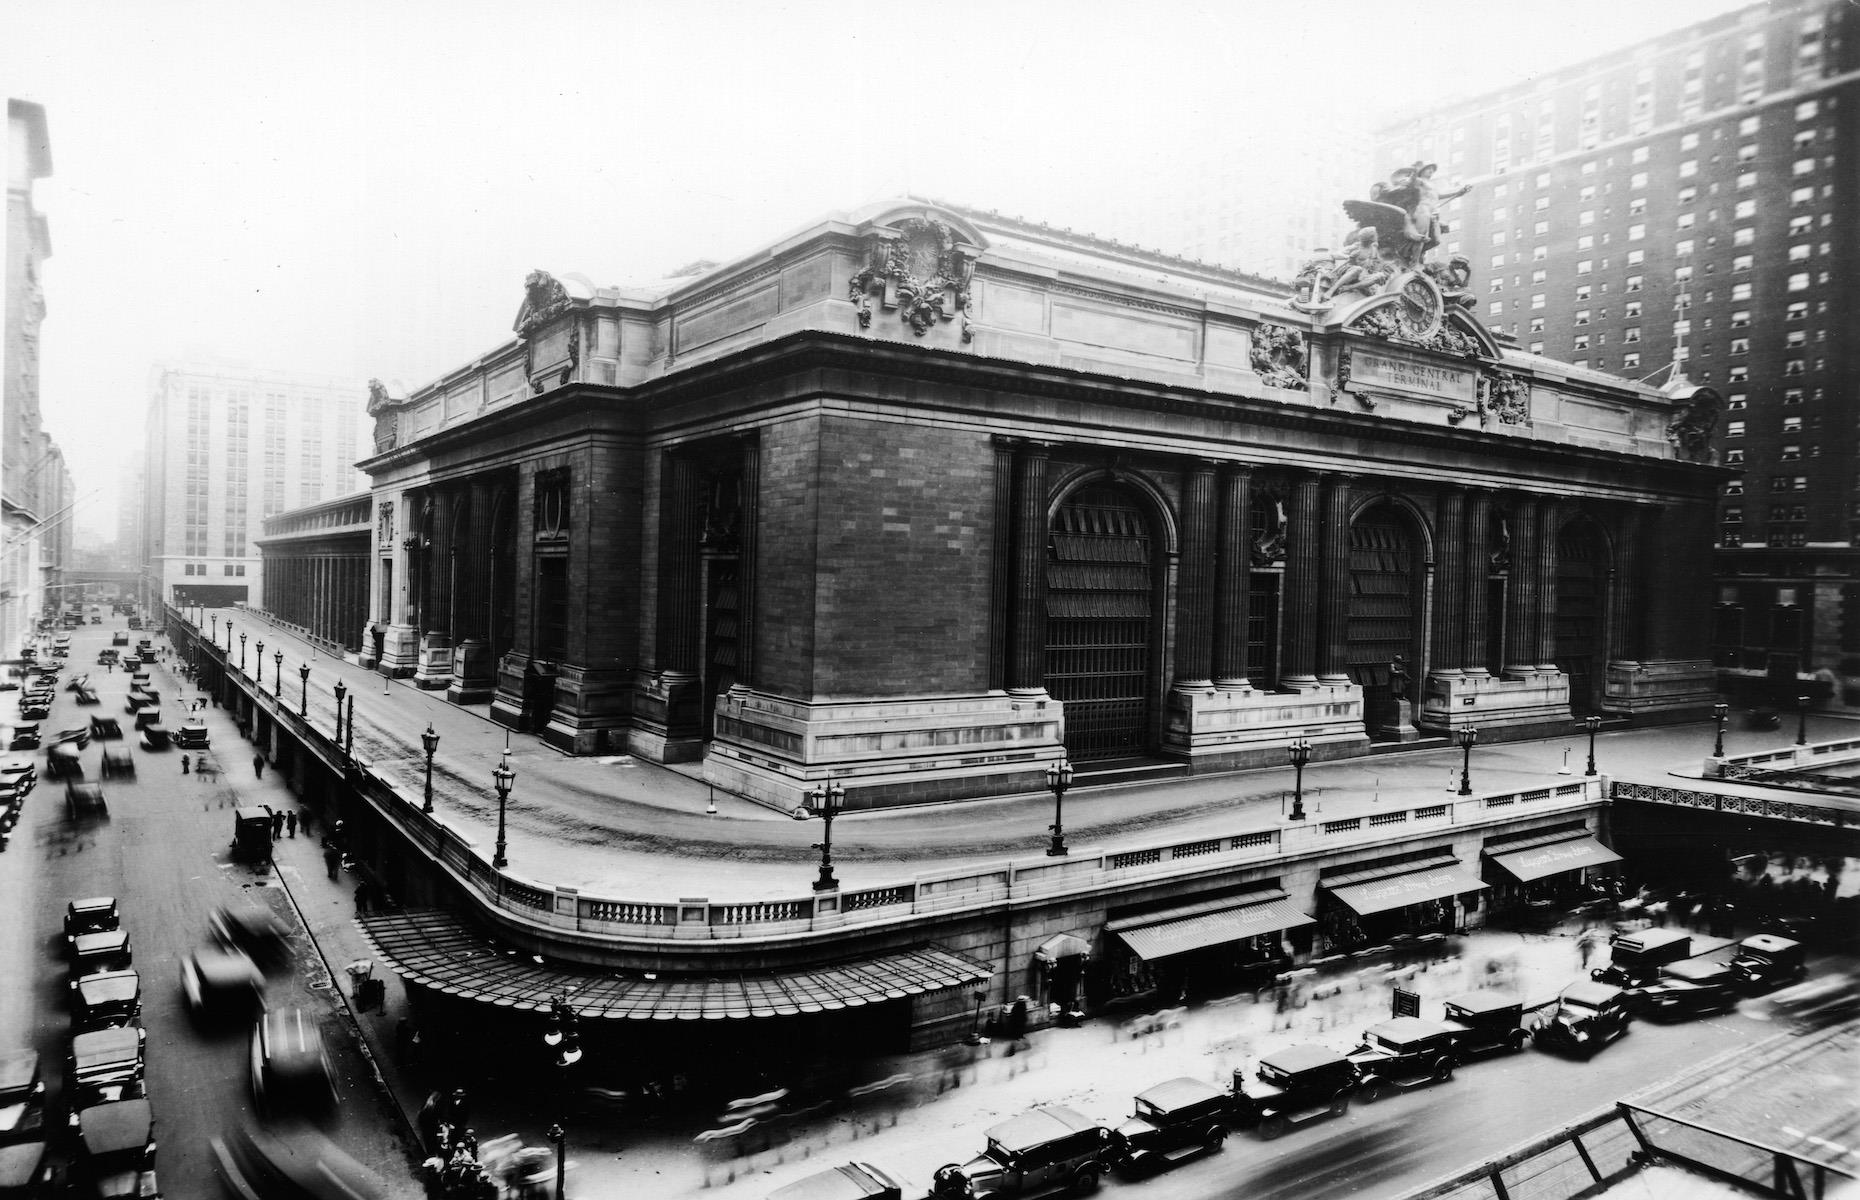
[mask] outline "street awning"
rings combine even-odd
[[[1106,930],[1117,935],[1136,954],[1147,961],[1237,941],[1262,934],[1315,924],[1314,919],[1299,910],[1283,891],[1267,890],[1146,915],[1107,922]]]
[[[1037,948],[1034,954],[1035,959],[1050,965],[1055,964],[1061,959],[1071,957],[1090,957],[1091,951],[1090,944],[1078,936],[1062,933],[1049,938]]]
[[[1586,867],[1610,864],[1622,861],[1622,857],[1591,837],[1583,836],[1555,843],[1502,854],[1490,853],[1490,858],[1520,882],[1528,882],[1549,876]]]
[[[534,956],[502,948],[448,909],[415,909],[357,916],[357,923],[377,954],[405,979],[445,994],[518,1011],[548,1011],[551,998],[564,992],[582,1017],[637,1020],[723,1020],[795,1015],[858,1007],[983,982],[993,973],[986,965],[931,945],[824,965],[787,970],[709,974],[631,971],[604,973],[536,962]]]
[[[1453,858],[1443,862],[1432,859],[1408,865],[1411,869],[1357,882],[1325,881],[1324,885],[1339,900],[1360,916],[1364,916],[1464,893],[1485,890],[1487,885],[1475,877]]]

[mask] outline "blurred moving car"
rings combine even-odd
[[[105,779],[120,778],[134,778],[137,772],[132,752],[125,746],[110,746],[103,749],[100,770],[101,777]]]
[[[68,742],[56,742],[47,749],[47,777],[55,779],[83,779],[84,771],[79,749],[75,744]]]
[[[1666,1020],[1734,1009],[1739,1001],[1738,979],[1730,964],[1688,958],[1663,967],[1657,980],[1645,986],[1626,990],[1628,1008],[1638,1016]]]
[[[159,724],[150,724],[141,729],[140,743],[145,750],[156,751],[165,751],[172,746],[172,737],[168,728]]]
[[[45,1115],[45,1087],[40,1068],[40,1059],[37,1051],[22,1048],[0,1051],[0,1144],[42,1140]]]
[[[1221,1089],[1194,1077],[1180,1077],[1152,1087],[1135,1096],[1133,1117],[1112,1130],[1112,1156],[1119,1170],[1133,1176],[1148,1175],[1198,1155],[1219,1152],[1227,1136],[1231,1097]]]
[[[335,1092],[332,1069],[315,1019],[299,1008],[266,1011],[253,1029],[250,1053],[251,1086],[258,1110],[271,1116],[287,1112],[320,1113],[335,1107]]]
[[[122,739],[123,733],[119,721],[113,717],[96,716],[90,719],[90,729],[92,737],[98,741]]]
[[[1615,934],[1609,942],[1611,964],[1591,971],[1591,978],[1597,982],[1623,988],[1643,986],[1657,979],[1661,967],[1691,956],[1691,937],[1687,932],[1664,929],[1643,929],[1635,932]]]
[[[902,1200],[903,1187],[895,1178],[871,1163],[849,1163],[813,1174],[770,1192],[766,1200]]]
[[[119,929],[120,918],[115,898],[99,896],[69,901],[63,920],[63,931],[68,943],[81,934]]]
[[[161,1195],[155,1172],[156,1142],[153,1135],[153,1115],[146,1097],[103,1104],[72,1113],[70,1122],[76,1145],[71,1182],[75,1194],[98,1200],[159,1200]]]
[[[61,730],[53,735],[54,744],[68,744],[76,746],[80,750],[88,747],[91,741],[91,732],[87,724],[86,726]]]
[[[1322,1118],[1345,1115],[1356,1094],[1361,1079],[1349,1057],[1328,1048],[1298,1044],[1260,1058],[1254,1083],[1248,1084],[1243,1070],[1236,1069],[1233,1076],[1234,1117],[1240,1123],[1257,1124],[1259,1136],[1268,1140],[1278,1138],[1294,1126]]]
[[[1632,1016],[1627,995],[1623,989],[1599,982],[1588,981],[1573,984],[1564,989],[1551,1019],[1537,1030],[1536,1041],[1540,1046],[1569,1051],[1589,1058],[1605,1045],[1627,1033]]]
[[[259,965],[272,966],[280,964],[288,957],[289,930],[283,920],[267,910],[250,904],[221,906],[209,917],[209,931],[214,940],[221,945],[243,952]]]
[[[191,1013],[200,1019],[243,1018],[262,1007],[265,988],[264,974],[244,951],[219,945],[196,949],[183,960],[180,970],[183,993]]]
[[[239,1128],[224,1138],[209,1139],[214,1162],[228,1192],[238,1197],[257,1196],[280,1200],[385,1200],[393,1194],[383,1179],[351,1157],[313,1127],[295,1126],[288,1129],[269,1131]]]
[[[66,787],[66,797],[69,816],[73,821],[107,817],[108,808],[101,785],[93,782],[69,781]]]
[[[140,1020],[140,983],[138,973],[132,969],[89,975],[71,982],[71,1020],[74,1033],[106,1028],[138,1025]]]
[[[15,799],[21,800],[36,787],[37,773],[36,767],[30,759],[14,759],[0,762],[0,803]]]
[[[67,1073],[71,1091],[64,1099],[70,1107],[77,1108],[144,1096],[144,1054],[147,1032],[139,1027],[122,1026],[83,1033],[73,1037],[67,1060]]]
[[[1756,934],[1742,940],[1730,963],[1731,969],[1737,974],[1739,985],[1748,991],[1761,991],[1787,983],[1799,982],[1807,976],[1805,948],[1800,942],[1773,934]]]

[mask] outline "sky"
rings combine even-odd
[[[1322,140],[1299,135],[1314,117],[1357,116],[1371,129],[1395,113],[1510,84],[1742,5],[1736,0],[1452,0],[1192,3],[1187,0],[917,0],[730,0],[209,2],[205,0],[0,0],[0,90],[46,105],[54,173],[37,190],[55,251],[44,271],[41,406],[76,478],[80,527],[114,537],[118,485],[138,450],[152,364],[201,357],[355,379],[420,384],[506,341],[530,269],[583,274],[599,285],[654,280],[697,258],[728,260],[830,212],[906,191],[1084,229],[1117,195],[1166,208],[1187,155],[1256,157],[1260,187],[1299,165],[1287,142],[1323,154]]]

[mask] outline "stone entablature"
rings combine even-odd
[[[518,337],[442,378],[402,396],[386,385],[370,387],[379,452],[402,447],[569,384],[636,386],[805,329],[841,333],[1038,366],[1050,366],[1279,403],[1373,413],[1378,419],[1429,424],[1658,458],[1679,456],[1667,433],[1679,412],[1674,397],[1653,388],[1502,347],[1430,274],[1412,271],[1401,289],[1307,313],[1285,302],[1273,282],[1027,223],[920,201],[897,201],[838,215],[722,267],[641,288],[595,287],[578,277],[532,273],[516,323]]]

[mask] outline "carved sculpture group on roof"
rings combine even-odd
[[[975,248],[964,244],[948,224],[933,217],[911,217],[868,235],[866,264],[849,281],[848,298],[856,307],[860,328],[869,328],[872,320],[870,297],[874,288],[880,293],[882,305],[897,308],[900,321],[909,324],[916,335],[921,337],[939,320],[960,318],[962,341],[971,341],[970,311]]]
[[[539,327],[568,310],[571,302],[566,290],[560,281],[547,272],[539,269],[531,271],[525,280],[525,307],[518,329],[519,334],[527,338]]]
[[[1715,461],[1716,453],[1710,444],[1719,420],[1721,401],[1719,394],[1711,387],[1698,387],[1690,393],[1687,404],[1670,421],[1666,430],[1667,441],[1676,447],[1683,461],[1710,463]]]

